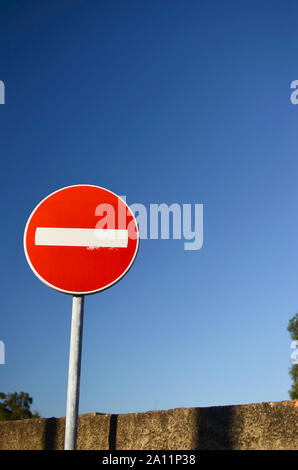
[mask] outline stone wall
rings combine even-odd
[[[244,450],[298,450],[297,433],[297,401],[284,401],[279,402],[199,408],[181,408],[159,411],[114,415],[92,413],[79,416],[78,437],[77,448],[87,450],[217,450],[225,449]],[[65,424],[65,418],[43,418],[29,420],[0,422],[0,450],[20,450],[63,449]]]

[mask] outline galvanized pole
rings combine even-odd
[[[84,296],[73,296],[71,329],[70,347],[69,362],[68,381],[67,400],[66,417],[65,438],[65,443],[64,450],[76,450],[78,413],[79,405],[80,377],[81,363],[82,338],[83,326],[84,304]]]

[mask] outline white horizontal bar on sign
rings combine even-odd
[[[109,247],[126,248],[128,244],[128,231],[121,229],[98,229],[76,228],[63,228],[41,227],[37,227],[35,235],[35,245],[60,246],[74,246],[97,247]]]

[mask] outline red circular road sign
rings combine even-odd
[[[81,295],[95,293],[111,286],[124,276],[132,264],[137,253],[139,241],[139,233],[135,218],[131,210],[121,198],[109,190],[91,185],[76,185],[63,188],[51,194],[41,201],[31,214],[26,225],[24,235],[24,249],[27,260],[34,273],[42,282],[55,289],[62,292],[75,295]]]

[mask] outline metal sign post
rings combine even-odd
[[[84,306],[84,296],[73,296],[71,330],[70,347],[69,362],[68,381],[67,398],[66,417],[65,440],[65,450],[75,450],[76,448],[79,401],[80,381],[81,361],[82,341]]]

